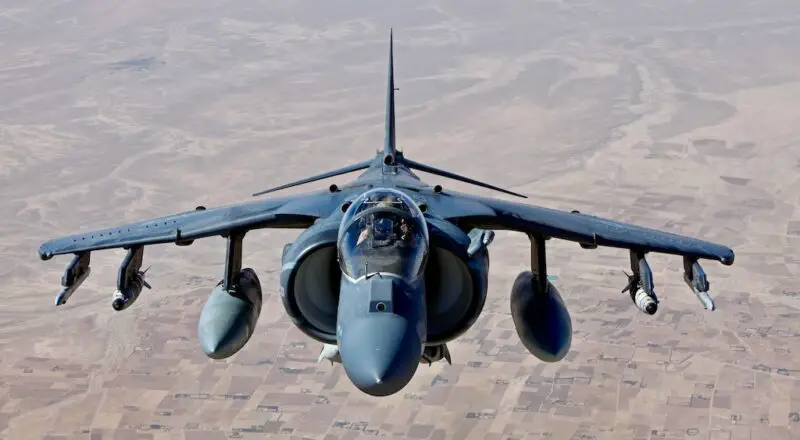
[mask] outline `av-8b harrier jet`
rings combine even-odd
[[[300,330],[323,345],[319,358],[341,363],[353,385],[371,396],[388,396],[406,387],[420,364],[451,360],[447,344],[470,329],[484,308],[488,287],[489,256],[487,249],[497,229],[524,232],[531,243],[531,267],[518,275],[510,295],[510,311],[520,340],[531,354],[546,362],[558,362],[568,353],[572,336],[571,319],[558,291],[547,279],[546,240],[553,238],[577,242],[586,250],[602,246],[629,249],[631,269],[625,289],[636,306],[646,314],[655,314],[658,304],[651,271],[645,257],[650,252],[682,256],[685,281],[707,309],[713,310],[707,278],[698,261],[706,258],[731,266],[735,254],[730,248],[705,241],[592,216],[462,193],[424,183],[413,171],[421,171],[521,197],[525,196],[411,160],[396,149],[393,59],[390,39],[384,146],[372,159],[255,194],[254,196],[360,170],[366,170],[350,183],[304,194],[207,209],[199,206],[196,210],[112,228],[54,239],[43,244],[38,252],[43,261],[62,254],[75,254],[62,276],[62,290],[55,302],[63,305],[90,273],[90,252],[116,248],[128,250],[119,270],[112,306],[117,312],[131,306],[146,285],[142,268],[144,246],[169,243],[185,247],[202,238],[223,237],[228,245],[224,272],[203,309],[198,324],[198,338],[203,351],[212,359],[226,359],[242,349],[253,333],[262,307],[262,288],[254,270],[242,267],[242,243],[247,231],[264,228],[292,228],[304,230],[283,248],[279,291],[285,311]]]

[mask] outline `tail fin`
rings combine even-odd
[[[383,153],[383,163],[387,165],[394,165],[403,164],[409,168],[455,180],[527,199],[527,196],[507,190],[444,170],[438,169],[406,158],[396,150],[395,123],[395,106],[394,93],[397,89],[394,83],[393,60],[393,33],[390,29],[389,54],[385,117],[385,135]],[[349,166],[268,189],[252,194],[257,196],[287,188],[293,187],[344,174],[368,168],[372,165],[373,160],[367,160]]]
[[[523,198],[527,198],[526,196],[510,191],[466,177],[460,176],[456,174],[407,159],[400,154],[398,158],[396,148],[395,125],[395,109],[394,92],[397,90],[394,85],[393,62],[393,32],[390,28],[389,60],[387,86],[386,114],[385,125],[384,156],[383,160],[385,164],[390,165],[400,162],[411,168],[421,171],[475,185]]]
[[[395,108],[394,93],[396,89],[394,85],[393,64],[393,33],[390,28],[389,55],[388,75],[387,84],[387,94],[386,103],[384,153],[384,163],[388,165],[394,164],[396,159],[395,115]]]
[[[384,156],[383,160],[386,165],[396,164],[395,110],[394,95],[395,88],[394,86],[393,63],[393,33],[390,28],[389,56],[387,94],[385,124],[385,134],[383,154]],[[336,176],[360,170],[369,168],[373,160],[367,160],[346,167],[275,187],[252,194],[258,196],[280,190],[301,185]]]

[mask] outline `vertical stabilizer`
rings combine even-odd
[[[395,110],[394,93],[395,91],[393,69],[393,40],[392,31],[390,28],[389,60],[388,71],[388,75],[385,128],[384,153],[384,163],[389,164],[394,164],[396,155],[395,130]]]
[[[444,170],[417,162],[397,154],[395,130],[395,92],[398,88],[395,88],[393,67],[393,33],[390,28],[389,52],[385,117],[385,135],[383,152],[383,163],[387,165],[404,165],[405,167],[479,186],[519,197],[526,198],[526,196]],[[340,175],[372,167],[376,156],[372,158],[352,165],[286,184],[253,194],[257,196],[279,190],[297,186]],[[331,186],[331,191],[335,190],[336,186]],[[378,150],[377,154],[382,153]]]

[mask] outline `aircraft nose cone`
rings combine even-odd
[[[347,326],[347,332],[343,331],[340,340],[340,353],[343,366],[351,382],[362,391],[373,396],[388,396],[404,388],[414,375],[418,366],[422,350],[422,342],[417,332],[415,324],[398,315],[387,313],[376,313],[359,319]]]

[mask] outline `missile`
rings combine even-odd
[[[654,315],[657,310],[657,301],[644,290],[638,290],[634,296],[634,302],[639,309],[644,312],[650,315]]]
[[[653,277],[652,272],[643,254],[642,256],[638,256],[638,262],[640,282],[640,286],[642,290],[652,297],[655,298]]]
[[[690,257],[684,257],[684,280],[689,287],[694,293],[705,309],[711,311],[715,310],[715,305],[713,300],[708,293],[710,286],[710,284],[704,271],[697,260]]]
[[[63,287],[57,296],[55,302],[55,306],[63,305],[88,277],[91,272],[89,265],[90,263],[90,253],[86,252],[75,255],[65,270],[61,282]]]
[[[63,286],[62,290],[59,293],[56,298],[55,305],[57,306],[65,304],[72,295],[88,277],[92,270],[88,267],[86,267],[85,270],[80,273],[69,286]]]
[[[127,308],[137,300],[144,286],[145,287],[151,290],[151,286],[144,279],[146,273],[149,268],[144,271],[139,271],[131,277],[123,291],[115,290],[112,299],[112,308],[116,311],[121,311]]]
[[[655,294],[652,272],[643,254],[639,254],[631,250],[630,257],[633,274],[629,275],[625,273],[628,278],[628,284],[621,292],[630,291],[630,296],[636,307],[646,314],[651,315],[656,313],[658,306],[658,300]]]
[[[643,312],[652,315],[656,313],[657,309],[657,302],[645,290],[640,290],[641,280],[636,274],[630,275],[624,272],[628,279],[628,284],[622,291],[622,293],[629,291],[632,300],[636,306],[638,308]]]

